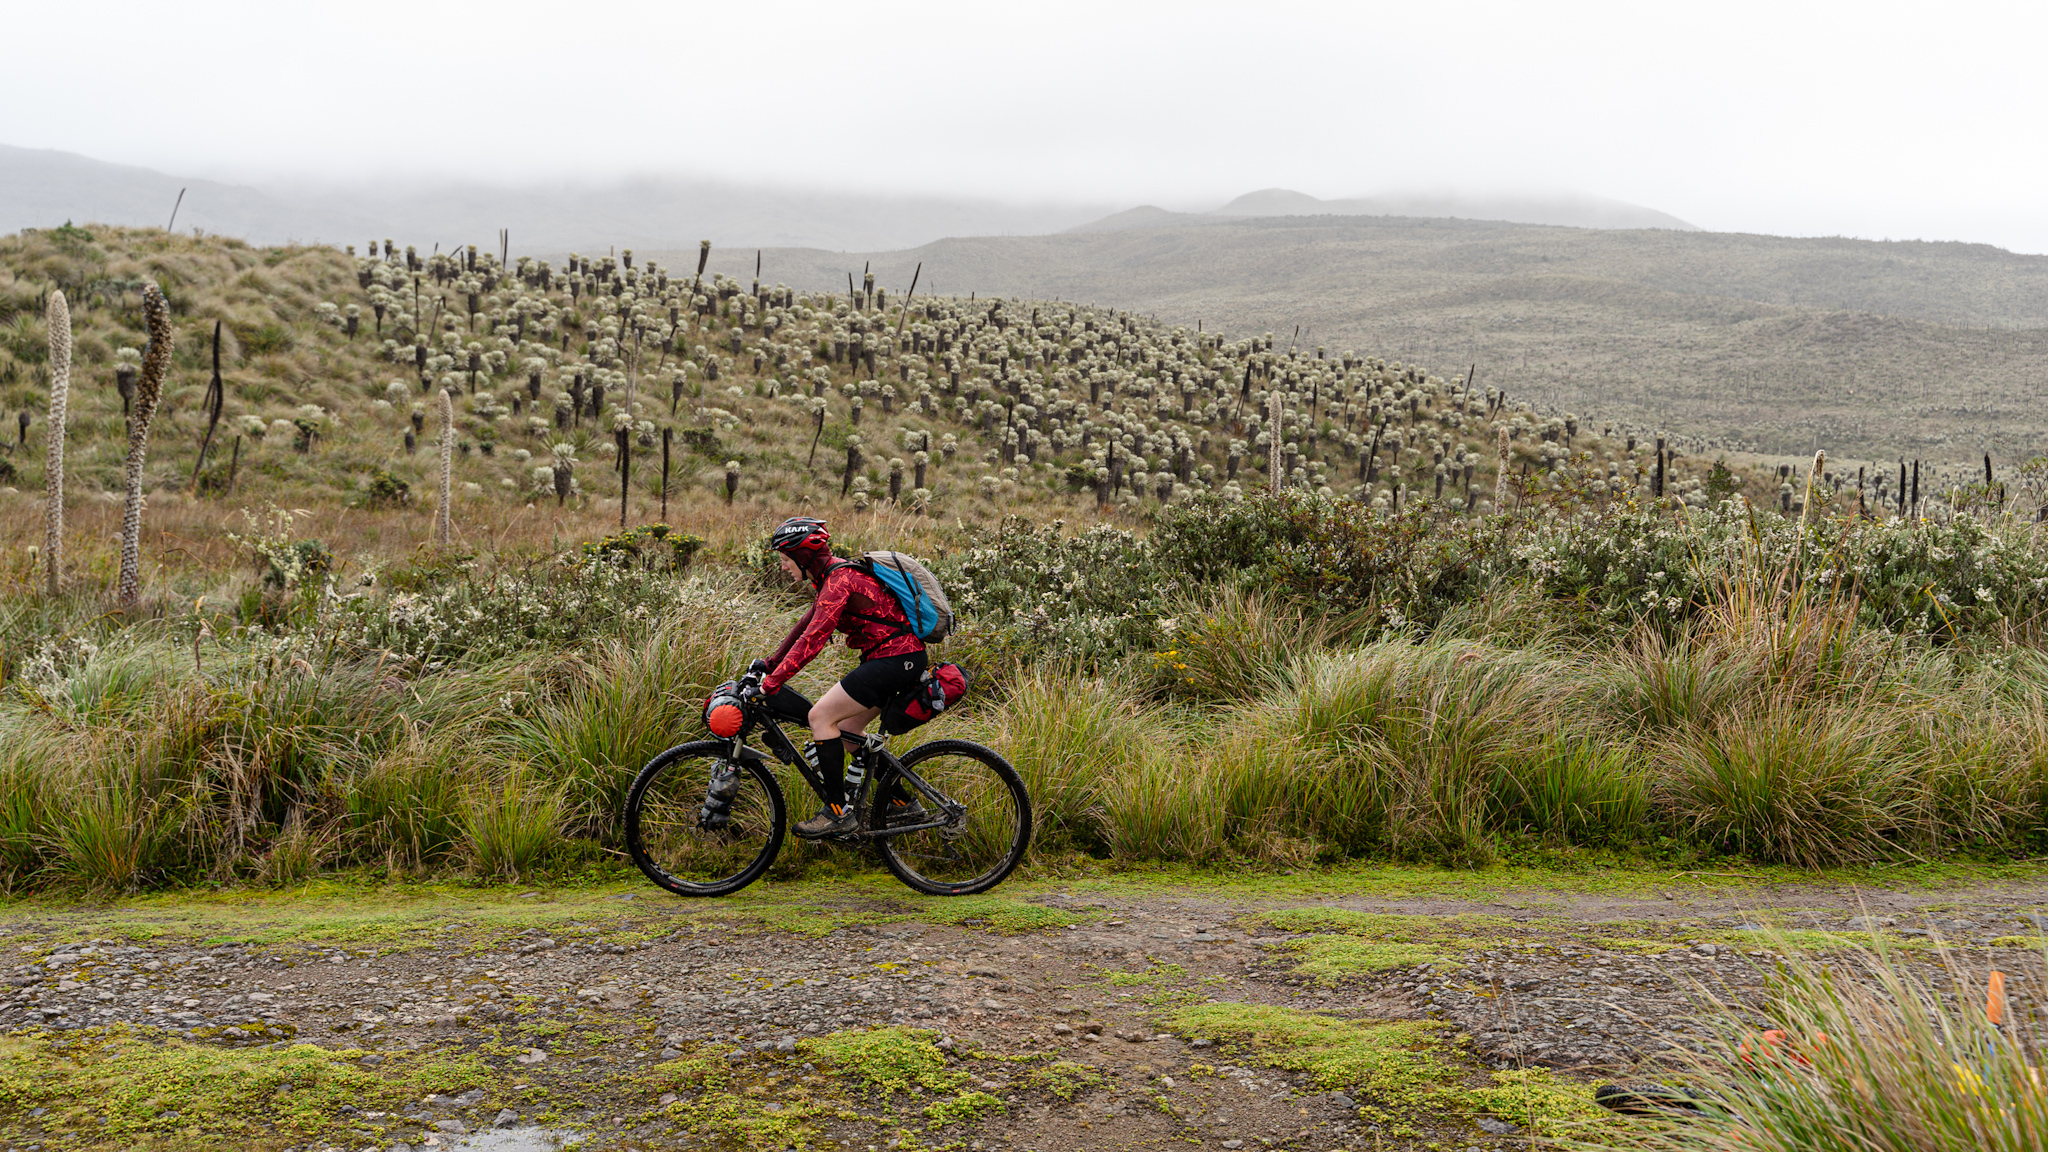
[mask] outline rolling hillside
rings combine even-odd
[[[1668,230],[1598,230],[1453,220],[1347,216],[1199,219],[1141,209],[1123,215],[1139,226],[1047,236],[950,239],[906,251],[848,254],[786,248],[763,254],[763,278],[808,290],[838,288],[870,262],[879,281],[901,290],[922,263],[922,290],[1078,300],[1155,314],[1162,322],[1219,329],[1231,337],[1273,331],[1284,345],[1300,325],[1304,344],[1447,364],[1478,362],[1480,379],[1549,409],[1588,411],[1699,438],[1718,448],[1792,454],[1822,446],[1841,456],[2029,457],[2042,451],[2048,420],[2034,400],[2048,385],[2048,260],[1981,245],[1790,238]],[[714,251],[713,268],[752,276],[755,252]]]

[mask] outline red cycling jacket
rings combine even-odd
[[[860,652],[864,661],[924,651],[925,644],[912,630],[897,600],[876,578],[850,564],[840,564],[829,570],[816,598],[768,661],[772,670],[762,683],[762,690],[771,695],[820,653],[835,630],[847,633],[847,646]]]

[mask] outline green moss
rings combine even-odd
[[[1454,963],[1453,957],[1427,945],[1373,941],[1349,936],[1319,935],[1292,942],[1291,949],[1302,958],[1293,970],[1325,984],[1334,984],[1350,977],[1425,964],[1448,965]]]
[[[949,1070],[945,1054],[934,1044],[936,1033],[923,1029],[890,1027],[861,1032],[847,1031],[802,1041],[799,1050],[866,1088],[879,1088],[884,1092],[907,1091],[913,1085],[932,1091],[952,1091],[967,1079],[965,1074]]]
[[[2037,951],[2048,949],[2048,936],[2038,935],[2010,935],[1994,938],[1991,946],[2003,948],[2024,948]]]
[[[1591,1087],[1560,1079],[1547,1068],[1529,1068],[1494,1072],[1492,1086],[1464,1089],[1463,1094],[1473,1110],[1485,1112],[1517,1124],[1540,1135],[1554,1135],[1568,1127],[1578,1127],[1608,1116],[1593,1100]]]
[[[1025,1079],[1025,1084],[1031,1088],[1046,1091],[1063,1100],[1071,1101],[1080,1091],[1099,1086],[1105,1082],[1100,1069],[1095,1066],[1075,1061],[1059,1060],[1031,1072]]]
[[[1805,929],[1787,929],[1767,928],[1753,931],[1724,931],[1699,934],[1699,938],[1719,941],[1744,950],[1765,949],[1784,954],[1803,954],[1815,952],[1832,952],[1853,949],[1869,949],[1879,944],[1874,935],[1867,932],[1835,932]],[[1883,942],[1884,947],[1928,950],[1933,945],[1923,938],[1888,937]]]
[[[1390,1135],[1417,1135],[1409,1120],[1420,1115],[1490,1113],[1544,1135],[1607,1118],[1592,1101],[1590,1088],[1558,1078],[1546,1068],[1493,1072],[1489,1086],[1467,1087],[1469,1073],[1456,1048],[1446,1040],[1450,1027],[1433,1021],[1348,1021],[1279,1007],[1237,1004],[1208,1004],[1173,1012],[1168,1022],[1180,1032],[1227,1041],[1275,1067],[1308,1073],[1322,1089],[1346,1089],[1359,1097],[1366,1117],[1390,1125]],[[1195,1065],[1191,1075],[1214,1071],[1205,1065]]]
[[[227,1049],[173,1042],[118,1028],[98,1033],[67,1033],[61,1042],[49,1034],[0,1038],[0,1126],[17,1123],[22,1112],[39,1107],[48,1110],[39,1122],[50,1131],[82,1130],[120,1145],[240,1142],[260,1136],[345,1138],[360,1125],[337,1114],[344,1103],[364,1110],[395,1109],[427,1092],[455,1093],[490,1082],[495,1073],[475,1058],[386,1054],[386,1062],[374,1071],[354,1063],[354,1052],[333,1052],[302,1044],[283,1049]]]
[[[938,905],[921,908],[917,919],[932,923],[977,924],[1008,933],[1062,929],[1092,919],[1089,915],[1029,902],[1010,896],[982,896],[952,899]]]
[[[1519,927],[1515,922],[1502,917],[1472,914],[1461,914],[1445,917],[1365,912],[1341,908],[1317,907],[1276,909],[1259,917],[1277,930],[1296,932],[1333,932],[1408,942],[1440,939],[1466,933],[1485,931],[1513,931]]]
[[[691,1055],[653,1065],[633,1078],[655,1090],[717,1089],[733,1081],[732,1065],[720,1055],[707,1053],[702,1055]]]
[[[1595,946],[1603,949],[1645,955],[1659,955],[1681,948],[1679,944],[1665,941],[1635,938],[1602,936],[1591,938],[1588,942]]]
[[[1455,965],[1455,953],[1488,946],[1490,942],[1460,933],[1526,931],[1525,927],[1500,917],[1466,914],[1440,918],[1411,915],[1363,912],[1342,908],[1310,907],[1274,910],[1260,918],[1280,930],[1320,933],[1289,945],[1302,959],[1294,970],[1325,984],[1351,977],[1424,964]]]
[[[681,1127],[714,1141],[742,1148],[780,1148],[809,1146],[815,1139],[815,1120],[839,1115],[838,1110],[807,1101],[769,1101],[761,1098],[756,1089],[745,1093],[710,1091],[691,1101],[676,1101],[667,1107],[664,1113]]]
[[[953,1098],[935,1103],[923,1109],[923,1115],[937,1126],[973,1121],[990,1112],[1001,1109],[1001,1102],[994,1096],[986,1092],[976,1090],[964,1092]]]
[[[1140,972],[1110,971],[1104,974],[1104,980],[1111,985],[1120,987],[1149,985],[1160,982],[1178,982],[1186,977],[1187,972],[1184,966],[1176,964],[1155,963],[1152,968]]]
[[[1781,882],[1902,886],[1936,890],[1965,884],[2037,881],[2048,876],[2048,863],[1889,865],[1810,872],[1752,866],[1755,877],[1673,879],[1667,871],[1619,868],[1563,876],[1543,869],[1511,867],[1465,870],[1354,862],[1281,874],[1182,866],[1119,866],[1080,860],[1073,875],[1050,881],[1015,876],[998,895],[929,904],[908,904],[892,878],[879,874],[756,885],[708,909],[620,905],[615,897],[650,891],[634,878],[542,888],[539,898],[521,899],[534,886],[415,880],[397,883],[370,871],[327,873],[286,891],[259,889],[194,890],[130,895],[84,907],[62,892],[0,899],[0,909],[37,920],[52,942],[119,936],[140,942],[167,936],[278,946],[305,941],[376,944],[382,952],[476,944],[527,928],[553,929],[571,920],[611,919],[620,941],[733,922],[815,937],[851,925],[910,922],[959,923],[1008,933],[1052,929],[1098,916],[1037,905],[1031,897],[1056,885],[1082,897],[1095,893],[1123,898],[1189,890],[1258,899],[1439,897],[1534,906],[1564,888],[1574,893],[1648,895],[1677,888],[1701,896],[1733,895]],[[1276,911],[1265,921],[1289,931],[1378,932],[1405,942],[1408,928],[1435,920],[1313,907]],[[1529,931],[1529,927],[1486,915],[1444,920],[1452,932]]]
[[[1432,1103],[1433,1099],[1454,1088],[1464,1073],[1454,1062],[1444,1038],[1450,1027],[1433,1021],[1370,1022],[1348,1021],[1275,1006],[1221,1003],[1189,1006],[1171,1013],[1166,1021],[1177,1033],[1235,1043],[1278,1067],[1307,1073],[1324,1089],[1347,1088],[1364,1094],[1376,1107],[1406,1114]]]

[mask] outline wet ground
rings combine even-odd
[[[2031,879],[1926,889],[1751,883],[1740,877],[1650,877],[1601,892],[1512,884],[1419,873],[1400,886],[1332,877],[1259,883],[1022,882],[976,902],[923,901],[871,883],[766,886],[728,904],[681,903],[650,892],[452,892],[163,899],[73,910],[41,902],[0,909],[8,997],[0,1007],[0,1148],[541,1149],[785,1148],[917,1149],[1522,1147],[1529,1130],[1584,1114],[1591,1083],[1656,1076],[1699,1032],[1689,1021],[1701,990],[1752,1001],[1782,954],[1835,955],[1882,940],[1909,964],[1934,970],[1936,938],[1956,946],[1950,962],[2006,970],[2013,1007],[2030,1013],[2040,996],[2044,885]]]

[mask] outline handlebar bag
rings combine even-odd
[[[739,733],[744,724],[746,712],[739,695],[740,688],[736,681],[727,681],[717,686],[706,700],[703,715],[705,723],[712,733],[721,738],[731,738]]]

